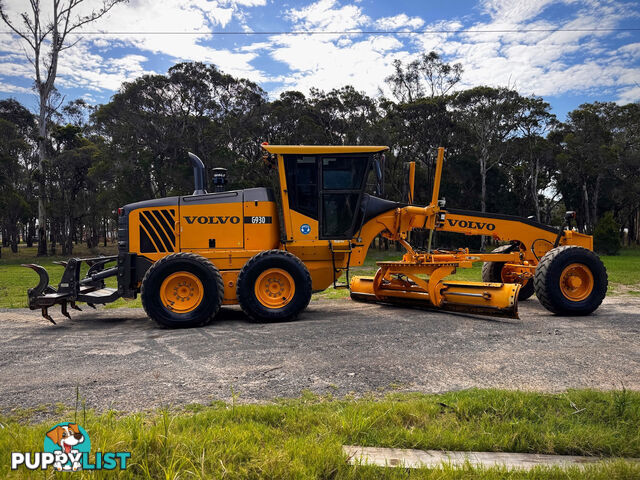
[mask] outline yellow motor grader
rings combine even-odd
[[[352,277],[349,286],[353,300],[389,303],[516,318],[518,301],[534,294],[549,311],[565,315],[588,315],[600,305],[607,291],[607,271],[592,250],[592,237],[571,230],[572,211],[567,214],[565,225],[558,229],[525,218],[445,208],[438,196],[445,149],[438,150],[431,204],[424,206],[413,205],[415,163],[410,168],[408,203],[399,203],[364,193],[371,170],[380,181],[380,159],[387,146],[299,146],[262,144],[265,161],[276,170],[279,182],[277,193],[267,188],[205,192],[205,167],[199,158],[189,153],[194,172],[195,191],[188,195],[143,201],[118,208],[118,254],[110,257],[74,258],[65,263],[65,270],[57,288],[50,286],[47,271],[39,265],[25,265],[39,273],[40,283],[28,291],[29,307],[41,310],[44,317],[53,322],[47,308],[59,303],[65,316],[82,301],[92,306],[139,295],[148,317],[167,327],[201,326],[212,321],[222,305],[239,304],[250,319],[257,321],[284,321],[294,319],[308,304],[312,294],[335,284],[350,267],[362,265],[372,241],[378,234],[400,243],[407,250],[401,261],[381,262],[375,277]],[[423,251],[414,249],[406,239],[413,229],[455,232],[470,235],[487,235],[507,243],[491,253],[470,253],[468,249]],[[484,262],[481,282],[456,281],[450,278],[458,268],[470,268],[476,262]],[[217,169],[214,181],[219,187],[225,182],[223,169]],[[116,276],[117,288],[105,287],[104,279]],[[81,264],[89,264],[88,273],[81,278]]]

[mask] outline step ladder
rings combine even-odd
[[[350,262],[352,251],[351,241],[348,241],[346,245],[336,245],[329,239],[329,247],[331,254],[333,271],[333,286],[335,289],[342,288],[349,288],[349,282],[350,284],[349,275]],[[335,254],[347,254],[347,260],[346,267],[336,267],[335,258]],[[346,272],[346,283],[342,284],[338,284],[337,281],[341,272]]]

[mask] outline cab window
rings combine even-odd
[[[318,171],[317,158],[314,156],[301,156],[287,155],[285,158],[285,167],[287,179],[287,184],[290,208],[293,210],[317,220],[318,216]]]
[[[322,160],[322,166],[323,188],[326,190],[360,190],[364,179],[364,174],[367,167],[368,157],[324,157]]]

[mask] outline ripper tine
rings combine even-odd
[[[75,302],[70,302],[70,304],[71,308],[78,311],[82,311],[82,309],[78,306],[77,306]]]
[[[39,282],[37,286],[32,289],[30,289],[35,296],[42,295],[49,286],[49,276],[45,268],[39,265],[35,264],[22,264],[21,266],[32,269],[39,275]]]
[[[47,307],[43,307],[42,310],[42,315],[45,319],[49,320],[52,324],[57,325],[55,321],[53,319],[48,313],[48,309]]]
[[[88,303],[87,304],[88,306],[94,309],[97,309],[94,304]]]
[[[65,302],[61,304],[61,311],[64,316],[70,319],[71,319],[71,317],[67,309],[67,303]]]

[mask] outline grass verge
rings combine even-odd
[[[8,249],[3,249],[0,265],[0,308],[23,308],[27,306],[26,290],[37,283],[39,277],[32,271],[20,266],[21,263],[39,263],[49,271],[51,282],[55,287],[63,272],[63,267],[52,262],[66,259],[66,257],[56,257],[36,258],[35,248],[21,248],[17,254],[12,254]],[[619,256],[601,256],[609,275],[609,294],[623,294],[640,295],[640,249],[623,249]],[[402,253],[394,250],[382,251],[371,249],[363,265],[350,270],[351,276],[373,276],[377,270],[376,261],[401,259]],[[454,277],[458,280],[481,281],[481,263],[476,263],[472,269],[459,269]],[[335,289],[331,287],[314,295],[313,300],[346,298],[350,295],[348,289]],[[115,247],[111,247],[89,251],[83,245],[74,249],[74,256],[79,257],[96,255],[100,253],[110,255],[115,253]],[[107,308],[130,307],[141,307],[140,298],[132,301],[121,299],[106,306]],[[116,278],[106,279],[106,286],[116,287]]]
[[[143,413],[121,414],[111,411],[100,414],[72,409],[45,423],[32,423],[29,419],[34,412],[24,411],[1,417],[0,454],[0,476],[20,478],[29,476],[25,470],[10,472],[8,462],[10,451],[39,451],[42,447],[45,432],[60,421],[77,421],[91,436],[92,450],[132,452],[130,468],[120,473],[119,478],[434,478],[442,479],[465,478],[603,478],[640,478],[640,464],[625,463],[615,457],[640,457],[640,392],[574,390],[559,394],[488,390],[467,390],[437,395],[411,394],[392,394],[382,399],[335,399],[304,394],[301,398],[260,405],[215,402],[209,406],[192,405],[178,410],[166,408]],[[498,469],[420,470],[388,469],[348,465],[341,449],[342,444],[404,448],[523,452],[600,456],[613,461],[585,469],[537,469],[528,473]],[[73,475],[95,478],[104,477],[98,471]],[[43,472],[34,472],[33,477],[44,478]]]

